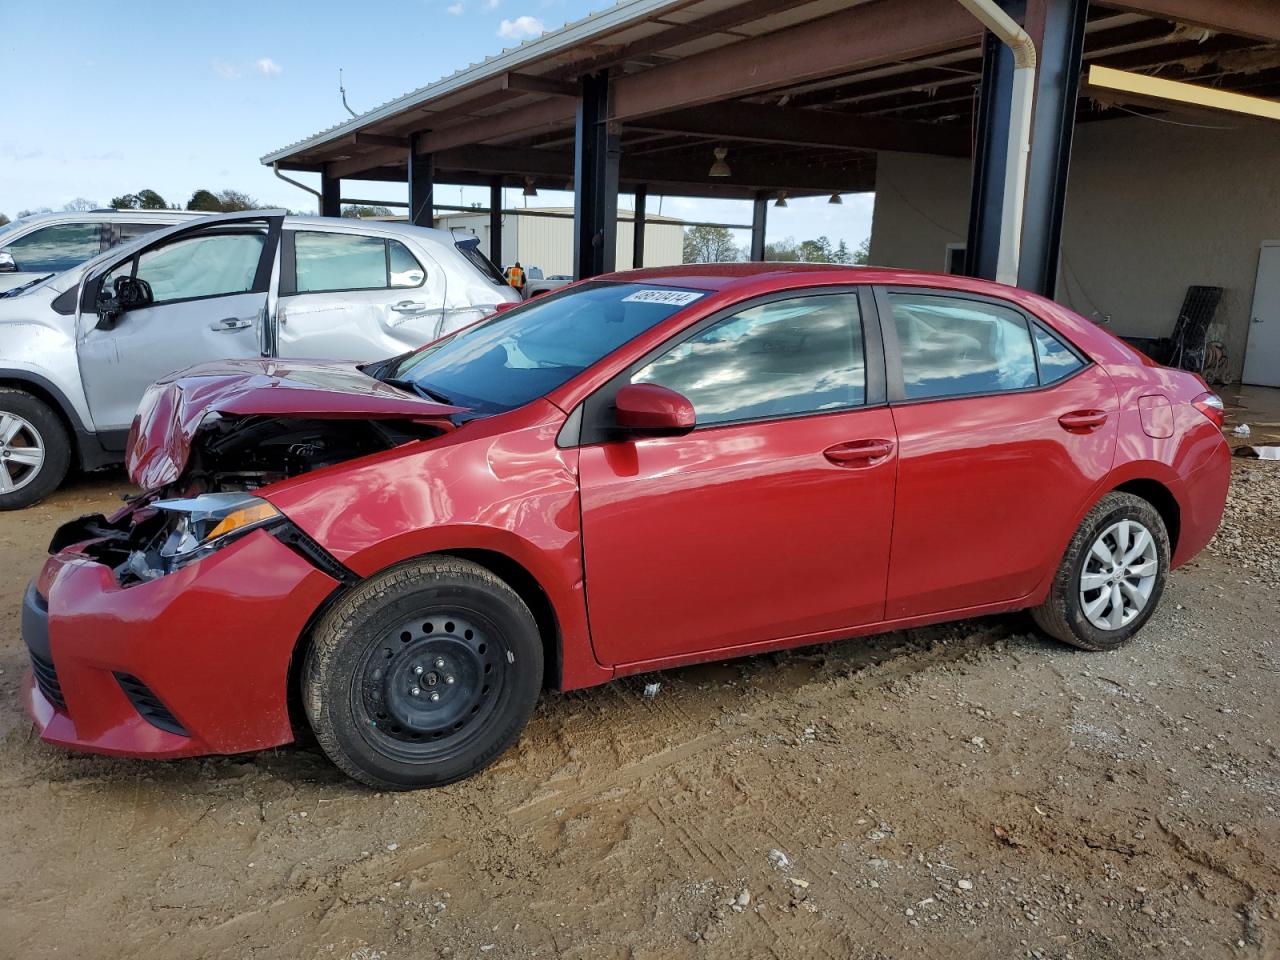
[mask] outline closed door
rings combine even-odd
[[[912,291],[882,293],[882,315],[892,317],[885,330],[890,396],[899,442],[898,486],[885,617],[890,620],[952,611],[1019,598],[1029,593],[1060,556],[1069,535],[1069,524],[1110,468],[1116,444],[1118,400],[1109,377],[1053,333],[1018,310],[989,300]]]
[[[1280,386],[1280,241],[1265,243],[1260,250],[1242,379],[1245,383],[1267,386]]]
[[[201,362],[220,359],[257,357],[262,353],[267,283],[274,254],[274,239],[268,221],[211,228],[179,236],[114,265],[105,275],[102,286],[109,289],[117,276],[133,276],[149,284],[153,300],[149,305],[125,311],[109,326],[95,319],[90,306],[82,309],[82,335],[78,350],[82,377],[95,428],[100,432],[128,429],[145,388],[169,374]]]
[[[444,273],[397,239],[349,233],[301,230],[285,232],[280,297],[277,308],[277,355],[290,358],[327,358],[368,361],[399,354],[434,339],[442,319]]]
[[[857,295],[842,293],[780,300],[745,309],[718,321],[645,361],[619,382],[663,384],[691,399],[698,426],[685,436],[640,437],[590,444],[580,451],[579,464],[587,599],[594,647],[601,661],[612,665],[687,657],[874,622],[882,617],[895,481],[894,430],[888,407],[867,402],[883,393],[883,376],[870,378]]]

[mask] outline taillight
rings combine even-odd
[[[1210,420],[1219,428],[1223,426],[1225,418],[1225,413],[1223,401],[1219,396],[1211,392],[1205,392],[1192,401],[1192,405]]]

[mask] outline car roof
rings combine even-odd
[[[84,211],[58,211],[27,215],[16,219],[14,223],[24,226],[46,222],[65,221],[95,221],[121,218],[128,219],[134,218],[141,219],[172,218],[184,219],[207,215],[205,212],[162,209],[146,210],[117,210],[106,208]]]

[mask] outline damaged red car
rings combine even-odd
[[[289,742],[304,723],[342,771],[383,789],[444,785],[482,769],[516,741],[544,687],[572,690],[629,674],[983,614],[1029,608],[1046,634],[1093,651],[1127,642],[1155,611],[1169,572],[1204,547],[1220,523],[1230,470],[1220,402],[1196,375],[1158,366],[1096,326],[1045,298],[981,281],[875,269],[748,264],[657,269],[605,276],[508,310],[409,354],[376,363],[241,361],[195,367],[149,389],[130,434],[129,471],[144,492],[111,517],[87,516],[56,531],[45,566],[25,596],[22,625],[33,668],[24,695],[43,739],[75,749],[143,758],[252,751]]]

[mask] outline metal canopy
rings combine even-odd
[[[628,0],[612,8],[526,43],[261,159],[285,170],[311,170],[336,179],[406,180],[411,137],[418,154],[431,155],[436,182],[491,185],[496,176],[509,183],[564,190],[572,180],[579,80],[590,73],[610,75],[610,125],[620,140],[619,183],[625,191],[644,185],[653,193],[754,198],[760,191],[798,195],[873,189],[876,152],[886,150],[967,157],[982,66],[980,29],[954,0]],[[1280,93],[1279,27],[1271,0],[1112,0],[1092,6],[1086,31],[1084,61],[1267,96]],[[1121,96],[1100,102],[1082,97],[1076,119],[1090,122],[1132,112]],[[727,146],[730,177],[711,177],[715,147]]]

